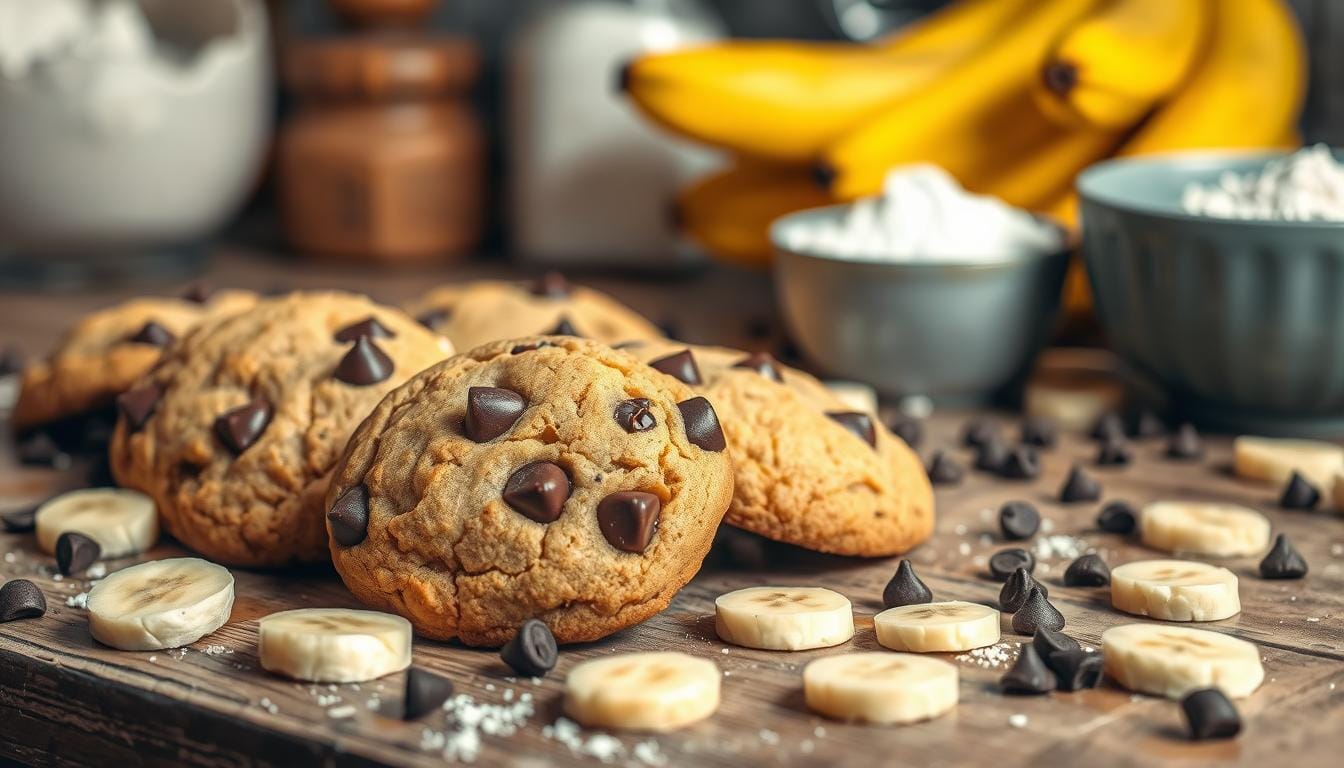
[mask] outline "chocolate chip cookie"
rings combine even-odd
[[[632,339],[661,339],[658,327],[606,294],[569,283],[557,273],[550,273],[529,283],[482,281],[437,287],[404,308],[427,326],[447,336],[459,350],[465,351],[488,342],[524,336],[553,334],[583,337],[611,343]]]
[[[847,406],[813,376],[785,366],[765,354],[750,354],[730,349],[673,345],[665,342],[623,345],[629,352],[708,397],[720,414],[735,463],[736,492],[724,521],[769,538],[823,552],[862,556],[887,556],[907,551],[930,536],[935,515],[931,486],[916,454],[872,415]]]
[[[187,546],[214,560],[235,565],[271,566],[296,561],[319,561],[328,559],[322,501],[331,472],[347,438],[384,395],[419,371],[451,354],[451,344],[395,309],[344,293],[301,293],[261,301],[248,313],[204,324],[170,348],[157,368],[116,400],[120,415],[111,448],[112,471],[120,485],[144,491],[155,499],[165,528]]]
[[[47,360],[30,365],[24,372],[19,397],[11,419],[15,432],[110,407],[113,400],[153,367],[169,344],[206,319],[231,315],[249,309],[257,299],[251,292],[222,291],[212,295],[193,294],[192,298],[139,298],[87,315],[71,328]]]
[[[595,640],[660,612],[700,566],[733,492],[731,463],[713,406],[687,387],[600,343],[567,336],[495,342],[430,367],[390,394],[356,432],[336,470],[327,499],[333,562],[351,591],[369,605],[406,616],[423,636],[489,646],[504,644],[530,617],[544,621],[561,643]]]

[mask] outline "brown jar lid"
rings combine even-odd
[[[480,57],[478,47],[469,40],[415,33],[393,33],[379,32],[292,41],[283,55],[283,78],[289,88],[304,95],[340,98],[378,98],[444,95],[466,91],[475,83],[480,71]]]

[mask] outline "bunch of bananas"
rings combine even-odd
[[[679,135],[731,151],[737,157],[730,167],[683,190],[677,205],[684,231],[721,259],[761,265],[769,260],[768,224],[776,217],[796,210],[878,193],[889,168],[917,162],[941,164],[970,191],[996,196],[1016,206],[1049,213],[1072,225],[1077,215],[1072,182],[1080,170],[1102,158],[1196,148],[1259,148],[1296,146],[1295,128],[1305,89],[1305,58],[1299,30],[1284,0],[959,0],[893,37],[870,45],[735,41],[637,58],[622,73],[623,88],[645,116]]]

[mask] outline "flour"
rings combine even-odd
[[[1267,162],[1262,169],[1242,174],[1226,172],[1213,184],[1189,183],[1183,188],[1182,207],[1187,214],[1228,219],[1282,221],[1344,221],[1344,164],[1336,161],[1328,145],[1318,144],[1282,158]]]

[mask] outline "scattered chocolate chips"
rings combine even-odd
[[[156,321],[150,320],[140,330],[129,338],[130,342],[150,345],[160,347],[165,347],[171,344],[175,338],[174,334]]]
[[[550,342],[545,340],[517,345],[511,348],[510,354],[515,355],[530,351],[534,351],[543,348],[556,346]]]
[[[901,415],[892,420],[888,425],[890,430],[899,437],[912,449],[917,447],[923,441],[923,425],[919,419],[905,415]]]
[[[333,538],[341,545],[348,547],[357,545],[366,538],[369,519],[369,497],[367,487],[362,484],[349,488],[340,495],[328,512],[327,517]]]
[[[374,339],[386,339],[395,338],[396,334],[384,326],[374,317],[370,317],[340,329],[334,335],[334,339],[339,342],[352,342],[362,337],[368,337]]]
[[[125,421],[130,432],[139,431],[153,414],[163,394],[163,388],[155,383],[121,393],[116,399],[117,410]]]
[[[1040,470],[1040,464],[1036,449],[1029,445],[1019,445],[1010,451],[1003,464],[1000,473],[1005,479],[1022,480],[1031,480],[1039,476]]]
[[[1171,437],[1166,452],[1169,458],[1180,460],[1192,460],[1201,458],[1203,454],[1203,448],[1199,435],[1194,426],[1188,423],[1182,423]]]
[[[1073,638],[1061,632],[1043,627],[1038,629],[1034,635],[1031,643],[1041,658],[1048,664],[1053,655],[1060,652],[1077,652],[1082,650],[1081,645]]]
[[[909,560],[902,559],[899,564],[897,570],[883,590],[883,604],[885,608],[890,608],[907,605],[931,603],[933,597],[932,592],[919,578],[915,572]]]
[[[0,349],[0,377],[7,376],[19,373],[24,369],[24,358],[19,349],[13,346],[6,346]]]
[[[406,682],[403,696],[402,719],[408,721],[418,719],[431,712],[439,709],[453,692],[454,686],[451,680],[436,674],[412,666],[407,672]]]
[[[999,524],[1005,538],[1012,540],[1023,540],[1035,535],[1040,526],[1040,516],[1035,507],[1024,501],[1011,501],[1003,504],[999,511]]]
[[[515,471],[507,481],[502,492],[503,499],[511,508],[533,521],[544,524],[555,521],[560,515],[564,504],[572,492],[572,483],[564,469],[551,462],[539,461],[527,464]]]
[[[1054,674],[1046,666],[1032,644],[1022,644],[1018,656],[1012,667],[1000,680],[1000,687],[1008,693],[1032,695],[1048,693],[1056,688],[1056,680]]]
[[[1165,436],[1168,432],[1165,424],[1152,410],[1144,408],[1137,411],[1134,416],[1131,432],[1134,437],[1141,439],[1150,439]]]
[[[383,381],[391,376],[395,367],[393,361],[367,336],[361,336],[356,339],[353,347],[345,354],[335,369],[335,377],[339,381],[356,386],[367,386]]]
[[[514,636],[501,648],[500,657],[519,676],[538,677],[546,675],[555,666],[558,656],[558,648],[553,634],[545,623],[536,619],[527,619]]]
[[[1074,560],[1067,568],[1064,575],[1064,585],[1072,587],[1095,587],[1110,584],[1110,569],[1101,557],[1093,552],[1081,556]]]
[[[1111,438],[1102,441],[1099,446],[1096,461],[1097,466],[1127,466],[1133,461],[1133,449],[1124,438]]]
[[[20,533],[35,530],[35,518],[38,505],[0,512],[0,522],[6,532]]]
[[[617,549],[628,552],[641,553],[647,548],[658,528],[661,500],[654,494],[638,491],[620,491],[608,495],[597,506],[597,517],[600,530],[611,545]]]
[[[181,294],[181,298],[187,301],[198,304],[205,304],[210,298],[213,292],[209,284],[201,281],[197,281],[192,283],[183,290]]]
[[[1020,567],[1013,571],[1004,583],[999,595],[999,605],[1001,612],[1014,613],[1021,609],[1033,589],[1038,589],[1048,598],[1048,589],[1044,584],[1037,582],[1026,568]]]
[[[1102,415],[1094,425],[1089,435],[1094,440],[1104,440],[1118,437],[1123,438],[1126,434],[1123,420],[1119,413],[1111,411]]]
[[[273,412],[271,404],[265,398],[256,398],[246,404],[228,411],[217,418],[214,423],[215,432],[221,441],[236,455],[241,454],[254,444],[259,437],[263,434],[272,418]]]
[[[999,437],[999,424],[992,419],[981,417],[970,420],[963,428],[961,438],[962,446],[973,448],[978,448],[990,439]]]
[[[964,469],[952,458],[940,450],[935,452],[927,470],[928,477],[933,485],[955,485],[961,482],[964,475]]]
[[[536,296],[550,298],[563,298],[568,296],[570,292],[570,286],[563,274],[555,271],[549,271],[544,274],[531,285],[530,292]]]
[[[522,395],[512,390],[498,387],[482,387],[476,386],[468,389],[463,429],[467,437],[477,443],[488,442],[508,432],[527,408],[527,401]]]
[[[688,384],[699,385],[702,381],[698,366],[691,351],[689,349],[649,362],[650,366],[659,371]]]
[[[1013,614],[1012,627],[1016,633],[1031,635],[1041,628],[1060,630],[1066,625],[1063,615],[1049,602],[1039,585],[1030,589],[1023,605]]]
[[[1020,568],[1024,569],[1029,573],[1033,572],[1036,564],[1035,558],[1030,551],[1020,548],[1011,548],[998,551],[989,558],[988,564],[990,575],[999,581],[1006,581],[1014,572]]]
[[[757,352],[739,361],[731,367],[736,368],[741,368],[755,371],[761,375],[776,382],[783,383],[783,377],[776,362],[772,356],[764,352]]]
[[[721,452],[727,448],[726,440],[714,408],[705,397],[700,396],[676,404],[683,418],[687,438],[693,445],[712,452]]]
[[[15,446],[16,456],[21,464],[28,466],[39,466],[57,469],[68,469],[72,462],[72,456],[62,448],[52,436],[44,431],[38,430],[25,435]]]
[[[1304,558],[1295,548],[1285,534],[1278,534],[1270,551],[1259,564],[1259,570],[1262,577],[1266,579],[1296,579],[1304,577],[1308,571],[1308,566]]]
[[[417,316],[416,321],[425,327],[433,330],[450,319],[452,314],[452,310],[445,308],[435,308],[427,311]]]
[[[80,532],[68,531],[58,536],[55,547],[55,556],[59,573],[66,577],[83,572],[100,558],[102,550],[98,542]]]
[[[1192,739],[1197,740],[1225,739],[1234,737],[1240,733],[1242,725],[1239,715],[1234,705],[1219,688],[1206,688],[1190,692],[1181,700],[1180,705]]]
[[[1087,473],[1079,466],[1075,465],[1071,470],[1059,493],[1060,501],[1064,503],[1072,503],[1098,500],[1101,495],[1101,487],[1098,481]]]
[[[1020,440],[1022,444],[1045,448],[1053,448],[1057,441],[1057,427],[1053,421],[1044,417],[1035,416],[1026,418],[1021,424]]]
[[[834,412],[827,412],[826,416],[844,427],[872,447],[876,447],[876,433],[873,419],[869,414],[857,411],[843,412]]]
[[[25,579],[15,579],[4,584],[0,589],[0,623],[16,620],[40,617],[46,613],[47,605],[43,593],[32,581]]]
[[[561,336],[582,337],[570,320],[565,316],[561,316],[555,327],[550,330],[546,335]]]
[[[1130,534],[1137,528],[1137,517],[1131,505],[1123,501],[1115,501],[1104,506],[1099,513],[1096,520],[1096,524],[1100,530],[1110,533],[1123,534]]]
[[[979,444],[974,465],[977,470],[994,473],[1000,473],[1007,461],[1009,450],[1001,438],[996,435],[991,435]]]
[[[1279,502],[1280,506],[1286,509],[1303,510],[1310,510],[1315,508],[1320,501],[1321,497],[1319,490],[1297,471],[1293,472],[1284,489]]]
[[[1080,648],[1076,650],[1054,651],[1046,660],[1049,667],[1055,672],[1058,690],[1069,692],[1097,687],[1102,679],[1104,667],[1104,656],[1098,652],[1088,652]]]
[[[656,419],[651,411],[651,401],[646,398],[634,398],[625,400],[618,404],[614,411],[613,416],[616,422],[628,433],[636,433],[652,429],[656,424]]]

